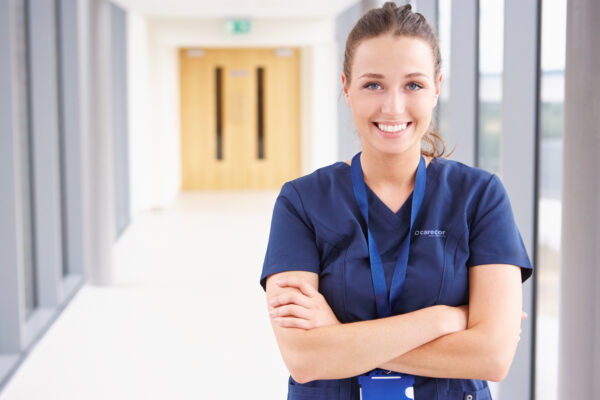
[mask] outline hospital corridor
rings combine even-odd
[[[600,112],[600,81],[597,77],[600,2],[596,0],[168,0],[0,0],[0,400],[308,399],[357,400],[367,374],[379,372],[370,355],[386,352],[377,362],[397,362],[387,353],[400,347],[374,342],[381,352],[365,346],[360,372],[354,362],[324,363],[349,370],[306,370],[335,347],[334,362],[349,354],[337,337],[330,342],[294,366],[288,357],[298,336],[279,347],[282,318],[271,319],[262,280],[287,271],[314,278],[328,307],[314,308],[329,314],[321,322],[343,330],[430,309],[461,310],[462,327],[416,344],[409,351],[470,328],[464,307],[476,291],[471,266],[522,267],[522,282],[511,281],[514,296],[501,296],[499,279],[480,301],[507,297],[503,310],[518,303],[526,314],[513,358],[505,357],[483,375],[485,356],[509,353],[510,323],[493,325],[498,335],[479,335],[480,343],[501,343],[502,351],[455,341],[453,349],[478,351],[475,363],[449,364],[438,374],[393,372],[409,379],[404,394],[438,393],[438,399],[517,400],[600,399],[600,345],[599,263],[600,223]],[[368,18],[393,24],[375,34],[365,28]],[[289,369],[300,368],[310,379],[293,379]],[[490,312],[496,323],[509,313]],[[442,318],[420,321],[428,329]],[[410,23],[420,34],[405,34]],[[303,312],[303,307],[288,307],[285,312]],[[280,289],[271,283],[269,297]],[[516,271],[505,267],[503,278]]]

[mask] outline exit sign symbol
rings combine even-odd
[[[250,20],[246,19],[233,19],[227,21],[227,32],[234,34],[246,34],[250,32],[251,28],[251,24]]]

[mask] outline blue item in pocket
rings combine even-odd
[[[414,400],[414,376],[406,374],[401,374],[393,372],[385,372],[381,370],[375,370],[368,374],[359,376],[360,396],[361,400]]]

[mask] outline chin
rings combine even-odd
[[[377,153],[381,153],[383,155],[398,155],[409,152],[415,151],[420,152],[421,142],[422,137],[417,138],[414,136],[414,132],[405,132],[409,134],[407,135],[393,138],[385,137],[380,134],[379,130],[375,128],[374,131],[369,132],[370,137],[366,144],[363,139],[363,149],[365,144]]]
[[[370,146],[374,151],[383,155],[390,156],[395,155],[408,154],[414,152],[420,153],[421,149],[421,145],[420,141],[416,141],[411,143],[407,143],[404,141],[396,143],[382,142],[374,143]]]

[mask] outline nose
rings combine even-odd
[[[381,113],[388,115],[399,115],[404,113],[405,109],[405,99],[404,94],[398,91],[389,91],[387,95],[384,99],[381,109]]]

